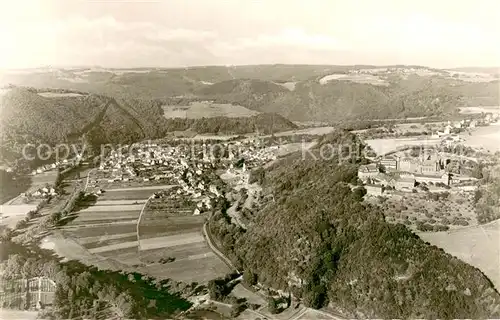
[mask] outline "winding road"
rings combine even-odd
[[[220,252],[214,244],[212,239],[210,235],[207,230],[207,226],[209,223],[210,218],[209,220],[207,220],[203,226],[203,234],[211,250],[231,269],[239,273],[241,273],[222,252]]]

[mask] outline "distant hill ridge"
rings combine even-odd
[[[460,68],[448,70],[405,65],[381,66],[362,65],[348,66],[316,65],[275,65],[238,66],[215,66],[180,68],[90,69],[39,70],[31,73],[7,73],[0,76],[0,83],[9,83],[40,88],[48,87],[81,91],[117,98],[136,99],[187,99],[191,101],[210,100],[222,103],[236,104],[261,112],[274,112],[294,121],[326,121],[332,123],[340,123],[344,121],[409,117],[420,117],[453,114],[459,107],[487,105],[497,105],[500,93],[498,75],[481,77],[474,73],[460,72],[457,70],[478,71],[478,68]],[[320,84],[320,79],[333,74],[333,80]],[[351,75],[334,81],[335,75]],[[485,71],[497,68],[483,68],[479,71]],[[376,81],[385,84],[378,86]]]

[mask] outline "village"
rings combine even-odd
[[[482,177],[481,167],[492,162],[495,156],[488,150],[464,146],[464,141],[468,136],[462,133],[474,134],[475,126],[498,126],[499,114],[487,114],[479,119],[464,119],[454,122],[441,123],[441,129],[435,129],[430,139],[402,139],[390,149],[389,138],[385,144],[384,139],[374,140],[367,140],[369,145],[375,141],[385,148],[379,148],[369,164],[361,165],[358,170],[358,178],[366,191],[365,201],[379,205],[384,209],[388,221],[404,223],[409,227],[424,231],[440,231],[452,228],[477,224],[476,217],[473,207],[473,196],[478,187],[478,181]],[[456,197],[457,203],[451,200]]]
[[[199,209],[204,208],[209,209],[209,196],[220,196],[220,186],[214,185],[209,173],[215,172],[219,175],[223,174],[230,175],[233,183],[238,184],[248,184],[248,170],[277,159],[278,145],[265,147],[256,139],[248,139],[250,140],[225,142],[211,146],[202,141],[193,144],[187,149],[185,145],[173,146],[165,145],[161,143],[145,142],[134,147],[126,146],[122,149],[111,151],[108,157],[99,165],[88,184],[88,190],[94,192],[98,195],[104,193],[107,187],[114,187],[149,186],[170,184],[179,186],[178,194],[190,195],[194,199],[199,199],[194,214],[199,214]],[[159,193],[154,197],[160,197]]]

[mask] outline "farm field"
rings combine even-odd
[[[159,188],[140,190],[136,188],[123,188],[124,191],[117,189],[105,193],[92,205],[74,213],[66,224],[57,231],[58,236],[50,238],[46,244],[53,247],[56,252],[69,259],[77,259],[85,263],[95,265],[101,268],[122,269],[129,269],[134,265],[140,265],[138,257],[137,222],[141,211],[150,195]],[[135,193],[137,200],[130,199],[129,193]],[[106,198],[109,193],[113,196]]]
[[[47,92],[40,92],[42,93],[38,93],[38,95],[48,98],[61,97],[78,97],[83,96],[82,94],[74,93],[65,93]]]
[[[491,113],[496,114],[494,113],[500,114],[500,106],[484,106],[480,107],[464,107],[460,108],[460,113],[464,114],[468,114],[487,113]]]
[[[182,118],[195,119],[217,117],[249,117],[258,114],[257,112],[238,105],[224,104],[220,104],[208,102],[193,102],[187,106],[163,106],[164,114],[164,118]]]
[[[238,297],[246,298],[249,303],[252,303],[261,305],[265,305],[267,301],[265,300],[259,295],[247,289],[240,283],[235,286],[232,291],[232,294]]]
[[[111,178],[111,175],[104,173],[100,172],[97,174],[95,174],[89,183],[89,188],[91,189],[98,188],[106,190],[109,189],[115,189],[132,188],[140,190],[145,190],[149,187],[154,188],[161,188],[161,187],[169,184],[169,179],[165,179],[144,181],[142,177],[136,177],[128,181],[116,181],[110,182],[107,180]]]
[[[0,225],[12,229],[14,229],[16,225],[20,220],[24,219],[29,211],[36,210],[37,204],[25,204],[23,205],[0,205]]]
[[[319,80],[320,84],[326,84],[330,81],[334,80],[341,81],[350,81],[363,84],[367,84],[383,86],[387,86],[390,84],[383,79],[377,76],[368,74],[332,74],[324,77]]]
[[[461,136],[465,141],[462,143],[467,146],[480,149],[484,149],[488,150],[492,152],[500,151],[500,123],[497,122],[489,126],[476,128],[470,135],[466,134],[462,134]]]
[[[431,146],[438,145],[441,140],[428,138],[423,139],[409,138],[401,138],[397,139],[396,138],[392,139],[370,139],[364,140],[373,150],[377,155],[381,155],[395,151],[399,148],[406,146]]]
[[[307,150],[313,147],[316,143],[317,142],[310,142],[304,143],[300,142],[298,143],[292,143],[284,144],[280,145],[278,150],[277,151],[276,156],[281,157],[287,155],[291,153],[303,150]]]
[[[500,241],[500,219],[486,224],[446,232],[428,233],[417,233],[423,240],[443,249],[448,253],[481,270],[492,282],[498,291],[500,288]]]
[[[307,309],[297,320],[310,320],[337,319],[341,319],[322,311],[308,308]]]
[[[206,256],[198,256],[162,264],[147,265],[147,271],[150,275],[161,279],[164,278],[171,278],[177,281],[205,283],[212,279],[223,276],[230,272],[229,268],[216,256],[211,252],[207,252]]]
[[[457,76],[459,80],[467,82],[489,82],[497,80],[499,78],[492,74],[487,73],[467,72],[456,71],[452,70],[454,71],[447,71],[451,74]]]
[[[296,130],[290,131],[286,131],[273,134],[276,136],[280,136],[301,135],[322,135],[327,134],[333,131],[335,128],[331,126],[325,126],[323,127],[315,127]]]
[[[55,183],[57,176],[57,172],[56,170],[53,170],[45,172],[32,176],[32,187],[38,187],[47,184],[52,185]]]
[[[59,232],[55,232],[55,233],[42,239],[41,248],[52,250],[65,261],[72,260],[77,260],[88,265],[94,265],[100,269],[119,270],[126,270],[128,266],[113,260],[94,255],[80,245],[73,239],[63,235]]]
[[[13,310],[0,308],[0,319],[19,320],[33,320],[38,319],[38,311],[31,311]]]
[[[155,192],[162,190],[161,188],[156,188],[151,190],[129,190],[117,192],[110,192],[109,190],[105,190],[105,192],[99,196],[99,200],[110,201],[123,200],[125,199],[129,201],[138,201],[145,200],[151,196]]]
[[[425,223],[432,225],[440,225],[449,226],[451,229],[460,227],[477,225],[475,209],[473,203],[473,193],[464,193],[451,193],[446,197],[439,198],[439,200],[432,199],[430,194],[422,193],[403,193],[390,196],[380,204],[386,216],[387,221],[393,223],[402,223],[411,228],[415,228],[418,222]]]
[[[105,191],[107,192],[121,192],[119,193],[126,191],[151,191],[151,193],[162,190],[163,189],[173,187],[173,185],[155,185],[153,186],[147,186],[139,187],[141,186],[135,187],[123,188],[119,188],[109,189]]]
[[[160,278],[170,278],[175,280],[189,282],[196,281],[201,283],[226,274],[230,270],[211,250],[206,243],[202,231],[205,216],[193,216],[194,203],[172,192],[172,198],[152,198],[147,201],[154,192],[165,191],[169,185],[158,186],[134,187],[109,189],[99,196],[94,204],[75,213],[66,224],[57,230],[57,235],[45,238],[43,246],[54,249],[58,254],[69,259],[76,259],[88,264],[95,265],[101,268],[135,270]]]
[[[151,199],[145,209],[138,228],[139,234],[139,249],[141,261],[148,264],[148,273],[161,278],[168,277],[180,281],[192,281],[205,282],[216,277],[225,275],[229,270],[225,264],[211,251],[203,236],[202,229],[206,218],[202,215],[193,216],[194,205],[181,196],[175,194],[159,199]],[[165,263],[159,263],[161,259],[172,259],[173,261]]]
[[[294,91],[296,86],[296,83],[298,83],[294,81],[291,81],[282,83],[272,82],[283,87],[291,91]]]

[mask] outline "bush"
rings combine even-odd
[[[236,303],[231,306],[231,312],[230,314],[231,318],[235,318],[239,316],[241,313],[241,312],[245,310],[246,306],[245,304]]]
[[[271,314],[275,314],[279,313],[279,311],[277,301],[273,298],[271,296],[268,300],[268,309]]]
[[[15,227],[15,229],[23,229],[27,227],[28,223],[26,219],[21,219],[23,220],[18,221]]]
[[[449,230],[449,226],[443,225],[436,225],[433,227],[434,231],[438,232],[441,231],[445,231]]]
[[[434,227],[428,223],[418,222],[417,225],[417,230],[425,232],[428,231],[434,231]]]
[[[28,212],[27,215],[27,219],[30,220],[34,218],[37,214],[37,212],[32,210]]]

